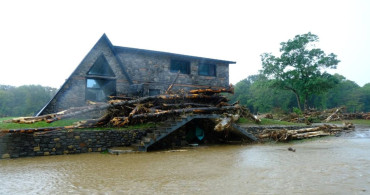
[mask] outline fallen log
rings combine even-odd
[[[169,109],[178,108],[193,107],[210,107],[212,106],[208,104],[194,103],[188,103],[172,104],[167,104],[165,103],[158,107],[161,107],[163,109]]]
[[[158,118],[165,115],[174,115],[178,114],[195,113],[201,113],[203,114],[208,113],[212,113],[216,112],[221,114],[222,113],[232,110],[236,111],[242,108],[238,105],[234,106],[227,106],[219,108],[217,107],[208,107],[188,108],[180,109],[168,110],[160,112],[154,113],[149,113],[133,115],[131,119],[143,119],[154,118]],[[122,126],[128,124],[123,122],[129,117],[115,117],[111,120],[111,124],[113,124],[113,126]]]
[[[191,90],[190,93],[193,94],[208,94],[223,93],[223,92],[225,93],[229,93],[234,94],[234,89],[233,87],[229,87],[229,88],[211,89],[201,89]]]
[[[103,104],[99,104],[86,106],[84,107],[80,107],[80,110],[72,112],[67,113],[69,114],[64,114],[57,116],[53,118],[47,119],[46,122],[50,123],[55,121],[67,118],[71,118],[75,116],[81,115],[86,113],[95,111],[100,110],[108,109],[110,106],[109,104],[105,103]]]
[[[216,119],[217,124],[215,125],[214,130],[220,132],[220,131],[224,131],[230,128],[232,124],[233,123],[237,121],[240,117],[239,113],[234,115],[230,114],[229,115],[225,117],[220,119]]]
[[[49,119],[54,118],[58,116],[62,115],[67,111],[66,110],[56,113],[39,116],[33,117],[21,117],[15,118],[8,120],[7,120],[3,122],[10,123],[29,124],[36,123],[34,122],[47,121]]]
[[[52,127],[34,128],[17,129],[13,129],[1,130],[0,132],[3,133],[28,133],[43,132],[59,130],[69,130],[77,128],[78,127],[72,126],[63,126],[61,127]]]
[[[344,126],[340,127],[328,125],[318,126],[320,127],[305,128],[294,130],[290,130],[284,129],[280,130],[268,129],[265,130],[260,134],[257,136],[261,139],[265,139],[268,138],[272,139],[276,141],[285,141],[293,139],[299,139],[315,137],[320,136],[326,136],[335,134],[342,131],[349,130],[353,130],[354,128],[353,124],[345,124]]]
[[[170,84],[168,88],[165,92],[165,94],[169,94],[170,93],[172,89],[180,74],[180,69],[177,73],[177,74],[175,78],[171,84]]]

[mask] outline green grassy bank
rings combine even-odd
[[[36,128],[53,127],[57,127],[68,126],[72,125],[76,122],[82,120],[80,119],[65,119],[56,121],[51,123],[47,123],[44,121],[38,122],[31,124],[23,124],[4,122],[18,117],[3,117],[5,118],[0,118],[0,130],[3,129],[21,129]],[[147,123],[145,124],[141,124],[135,125],[119,128],[114,128],[117,129],[125,130],[140,129],[146,129],[152,127],[156,126],[155,125],[154,123]],[[89,128],[89,130],[93,129],[98,130],[112,129],[113,128],[105,127],[101,127],[97,128]]]
[[[359,119],[355,120],[351,120],[335,121],[329,123],[334,124],[343,124],[345,122],[349,122],[354,124],[355,125],[369,125],[370,127],[370,120],[366,120]]]
[[[244,118],[240,118],[237,122],[238,124],[249,125],[302,125],[302,126],[306,124],[302,123],[295,123],[284,121],[277,120],[264,118],[261,119],[261,123],[259,124],[254,123],[254,121]]]

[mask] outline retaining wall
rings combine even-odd
[[[15,158],[22,157],[41,156],[84,153],[91,152],[99,152],[104,151],[111,147],[128,146],[136,142],[137,139],[141,139],[142,136],[146,134],[146,130],[79,130],[75,130],[71,132],[65,131],[59,131],[36,133],[17,133],[1,135],[0,138],[0,158]]]

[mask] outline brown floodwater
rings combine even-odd
[[[168,151],[114,155],[96,153],[13,159],[0,160],[0,194],[370,194],[370,128],[359,128],[354,132],[336,137],[329,137],[283,144],[271,143],[266,144],[198,147],[194,149],[185,149],[174,152]],[[289,146],[295,148],[296,152],[287,151]]]

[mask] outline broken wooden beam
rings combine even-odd
[[[219,108],[220,107],[207,107],[189,108],[179,109],[167,110],[155,113],[147,113],[134,115],[133,114],[132,119],[140,119],[157,118],[166,115],[184,114],[187,113],[202,113],[202,114],[206,113],[210,113],[217,112],[221,113],[233,110],[235,112],[241,108],[239,105],[235,105],[237,106],[227,106]],[[115,126],[121,126],[126,125],[125,121],[126,121],[128,117],[114,117],[111,121],[111,123]]]

